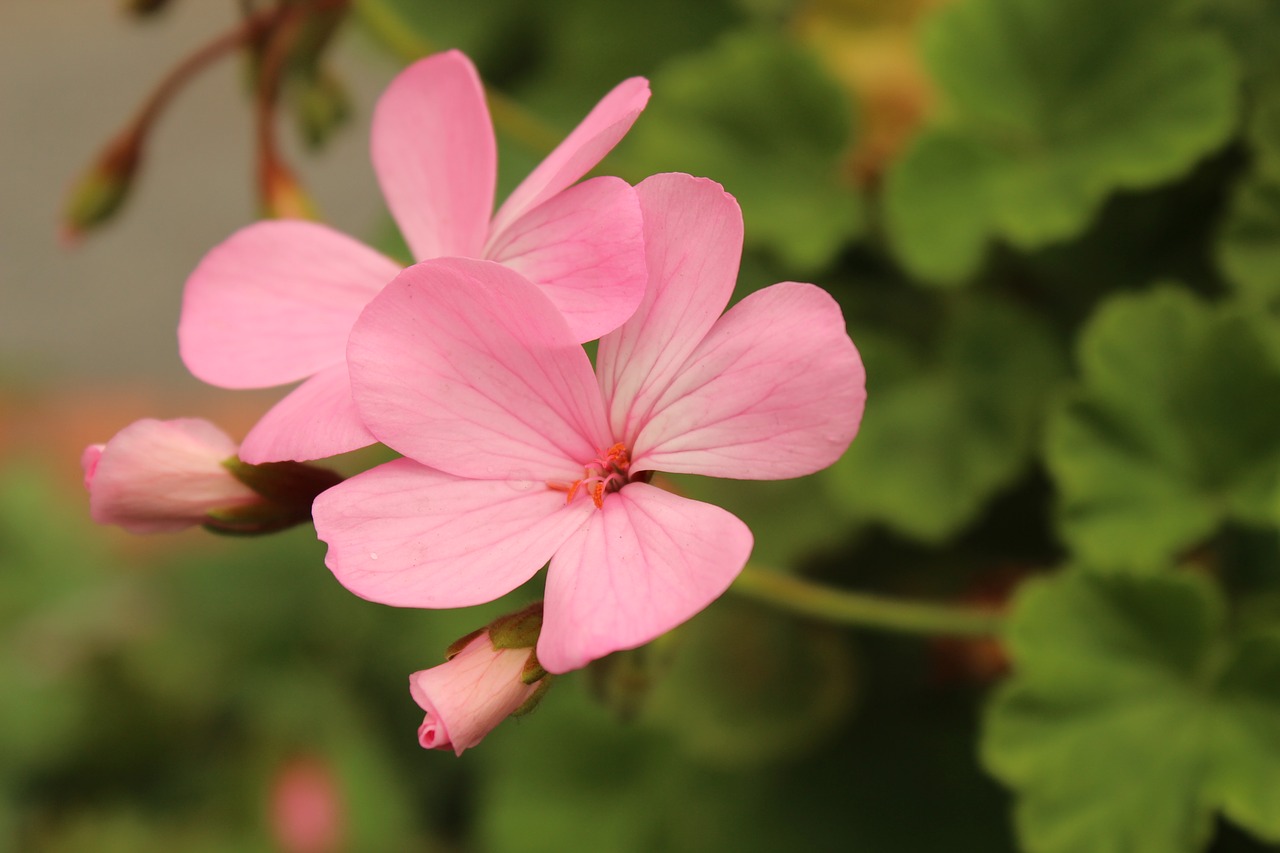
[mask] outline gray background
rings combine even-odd
[[[166,72],[184,56],[235,22],[234,0],[177,0],[166,14],[142,23],[123,14],[114,0],[0,0],[0,388],[46,389],[121,384],[193,392],[201,384],[187,375],[177,355],[175,333],[183,281],[205,251],[257,216],[253,181],[251,104],[243,88],[238,57],[228,57],[191,82],[156,126],[142,173],[126,209],[112,222],[68,250],[58,238],[58,217],[69,186]],[[331,56],[352,97],[353,117],[320,155],[301,154],[291,122],[281,121],[280,137],[328,223],[359,236],[368,236],[384,208],[368,160],[368,117],[378,93],[397,70],[348,26]]]

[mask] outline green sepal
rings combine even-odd
[[[494,649],[530,649],[536,646],[542,625],[543,604],[540,600],[519,611],[499,617],[491,622],[488,627],[490,640]]]
[[[296,505],[305,504],[309,515],[311,502],[322,492],[340,483],[345,478],[331,470],[292,461],[265,463],[257,465],[246,463],[235,457],[230,457],[222,463],[235,478],[271,502],[284,505]]]
[[[549,677],[549,673],[543,668],[537,658],[535,649],[530,649],[528,658],[521,672],[521,681],[525,684],[532,684],[542,679]]]
[[[546,676],[540,680],[536,689],[522,705],[521,705],[508,716],[515,717],[523,716],[534,710],[538,705],[547,691],[550,687],[553,680],[552,676]]]
[[[216,509],[206,513],[204,527],[211,532],[234,535],[256,535],[276,532],[311,520],[311,505],[317,494],[343,481],[341,476],[329,470],[294,462],[283,462],[252,465],[233,457],[223,461],[223,466],[239,481],[259,494],[263,500],[250,504]]]
[[[456,640],[447,647],[445,654],[445,661],[451,660],[455,657],[481,635],[487,630],[484,628],[480,628]]]

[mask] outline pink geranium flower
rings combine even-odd
[[[430,669],[414,673],[410,678],[410,694],[426,714],[417,734],[421,746],[428,749],[452,749],[457,755],[479,743],[498,724],[530,703],[543,684],[539,682],[525,683],[524,676],[533,654],[533,648],[495,648],[487,630],[481,630],[444,663]]]
[[[549,672],[566,672],[613,651],[641,645],[697,613],[726,589],[748,559],[753,537],[741,521],[723,509],[669,493],[649,483],[655,470],[745,479],[782,479],[813,473],[837,460],[857,432],[865,397],[863,368],[835,300],[814,285],[785,282],[751,294],[721,317],[733,289],[742,245],[742,222],[737,204],[716,183],[683,175],[658,175],[637,186],[645,225],[649,282],[644,300],[631,319],[599,342],[596,371],[554,305],[522,276],[495,264],[461,260],[429,261],[406,270],[370,304],[353,330],[348,353],[356,403],[374,435],[407,457],[372,469],[319,496],[313,510],[317,532],[329,545],[327,564],[343,584],[362,597],[399,606],[460,607],[491,600],[517,587],[550,560],[537,658]]]
[[[624,136],[648,100],[648,83],[637,77],[612,90],[493,214],[496,168],[494,134],[479,77],[466,56],[453,50],[421,60],[397,76],[376,106],[371,135],[372,160],[386,200],[416,259],[450,256],[491,259],[507,265],[535,281],[566,318],[575,340],[588,341],[620,325],[641,301],[645,281],[640,215],[633,188],[618,178],[600,177],[574,185]],[[243,441],[241,457],[250,462],[318,459],[374,443],[352,403],[345,354],[348,332],[362,309],[402,268],[382,254],[321,224],[281,220],[256,223],[239,231],[207,254],[187,282],[179,330],[180,353],[191,372],[206,382],[228,388],[259,388],[306,380],[268,412]]]
[[[82,455],[85,487],[89,490],[91,518],[98,523],[117,525],[134,533],[170,532],[205,523],[211,512],[265,504],[264,498],[232,474],[224,462],[237,456],[236,443],[216,426],[200,419],[155,420],[145,418],[126,427],[105,444],[90,445]]]

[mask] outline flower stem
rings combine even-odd
[[[747,565],[730,589],[749,598],[798,614],[853,626],[913,634],[982,636],[1000,634],[1004,620],[1002,613],[963,607],[906,601],[882,596],[837,589],[798,577]]]

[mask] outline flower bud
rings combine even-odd
[[[123,205],[128,196],[141,156],[141,134],[132,130],[114,140],[103,150],[94,164],[71,189],[62,219],[62,232],[65,243],[74,243],[83,233],[108,221]]]
[[[299,131],[306,144],[313,150],[322,147],[332,134],[350,115],[350,102],[347,93],[340,81],[324,68],[320,68],[315,75],[301,78],[294,86],[293,101]]]
[[[332,472],[293,462],[253,466],[236,459],[237,446],[225,433],[207,421],[196,419],[159,420],[145,419],[129,425],[104,445],[91,445],[81,455],[92,518],[98,523],[118,525],[133,533],[171,532],[202,524],[215,531],[233,533],[266,533],[309,520],[313,497],[342,479]]]
[[[271,828],[278,848],[285,853],[333,853],[348,848],[345,842],[346,828],[345,802],[339,781],[328,763],[316,757],[298,757],[290,759],[277,771],[271,787],[269,815]]]
[[[540,603],[520,613],[498,619],[492,625],[463,638],[450,647],[446,663],[414,674],[410,677],[411,696],[426,713],[418,734],[420,744],[426,749],[451,749],[458,755],[477,744],[504,719],[532,711],[550,684],[550,678],[538,663],[534,652],[542,609]],[[536,621],[528,646],[511,647],[516,631],[522,632]],[[511,631],[511,620],[519,622],[521,627]]]

